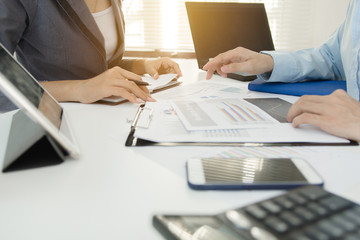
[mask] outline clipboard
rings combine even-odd
[[[224,142],[220,141],[208,142],[196,142],[192,141],[176,142],[166,141],[162,142],[158,142],[140,138],[136,137],[135,134],[137,128],[148,128],[153,118],[153,113],[152,109],[145,106],[145,104],[141,104],[138,108],[134,118],[132,122],[128,136],[124,145],[128,147],[161,146],[167,146],[171,147],[178,146],[206,146],[213,147],[217,146],[240,147],[256,147],[285,146],[359,146],[358,142],[351,140],[348,142],[283,142]]]

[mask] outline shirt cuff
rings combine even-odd
[[[264,81],[268,81],[271,77],[272,73],[272,71],[270,72],[266,72],[262,74],[257,75],[258,78]],[[270,54],[270,51],[262,51],[259,53],[272,56],[272,54]]]
[[[296,68],[296,64],[294,58],[293,59],[289,53],[290,52],[280,51],[262,51],[259,53],[264,54],[271,55],[274,61],[274,67],[272,72],[268,72],[258,75],[258,78],[268,82],[291,82],[295,75],[296,76],[297,69]]]

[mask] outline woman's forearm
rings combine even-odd
[[[76,102],[83,102],[81,98],[81,85],[84,84],[83,80],[63,80],[61,81],[43,81],[39,83],[58,101],[61,102],[73,101]]]

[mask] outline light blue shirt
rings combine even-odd
[[[274,60],[274,68],[271,74],[263,74],[258,77],[269,82],[295,82],[315,79],[346,80],[347,90],[349,95],[358,100],[360,99],[359,93],[360,87],[360,10],[359,0],[351,0],[347,12],[346,19],[342,24],[326,42],[319,47],[292,52],[270,51],[264,51],[263,53],[271,55]]]

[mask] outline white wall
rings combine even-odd
[[[262,0],[265,4],[272,32],[272,36],[277,50],[283,50],[292,51],[300,49],[315,47],[327,40],[331,34],[335,31],[345,18],[349,0]]]
[[[312,14],[314,21],[314,26],[312,35],[314,40],[312,40],[313,46],[317,46],[327,40],[328,38],[336,29],[343,21],[345,18],[347,7],[350,0],[316,0],[315,6],[312,12]]]

